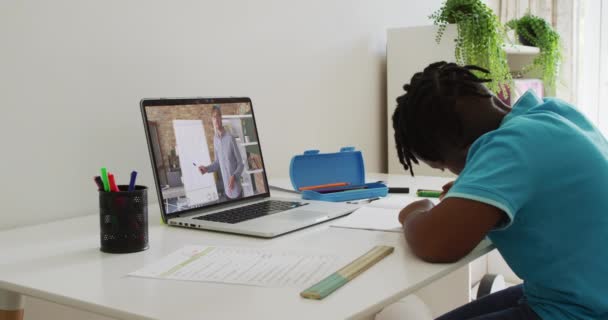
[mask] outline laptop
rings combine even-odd
[[[245,98],[175,98],[143,99],[140,104],[163,221],[171,226],[210,230],[270,238],[345,215],[357,209],[358,205],[296,199],[282,199],[271,197],[251,99]]]

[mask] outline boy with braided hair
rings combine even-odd
[[[540,319],[608,319],[608,195],[608,143],[598,130],[573,106],[554,98],[541,99],[530,92],[525,93],[512,107],[507,106],[482,84],[488,80],[474,75],[488,73],[484,69],[473,66],[461,66],[438,61],[413,76],[410,83],[404,86],[406,93],[397,99],[397,107],[392,118],[398,157],[404,168],[414,175],[412,164],[421,161],[436,169],[448,169],[459,177],[445,187],[441,202],[437,205],[425,200],[412,203],[401,211],[399,219],[404,226],[405,237],[412,251],[426,261],[439,263],[456,261],[470,252],[484,237],[488,236],[509,265],[525,283],[487,296],[442,316],[439,320]]]

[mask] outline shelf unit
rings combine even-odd
[[[513,44],[514,45],[506,44],[504,47],[504,51],[509,55],[536,55],[540,53],[540,49],[537,47],[528,46]]]

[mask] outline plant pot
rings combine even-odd
[[[518,37],[519,41],[522,45],[529,46],[535,46],[534,44],[520,34],[518,34]],[[532,38],[533,39],[537,39],[537,36],[533,29],[529,27],[527,27],[525,28],[527,32]]]
[[[525,46],[534,46],[534,45],[521,35],[518,35],[518,37],[520,44],[524,45]]]

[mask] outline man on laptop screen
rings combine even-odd
[[[214,105],[212,111],[212,120],[214,132],[214,138],[213,142],[215,154],[215,160],[207,166],[203,165],[199,166],[201,174],[220,171],[223,178],[224,192],[226,197],[233,199],[242,197],[242,186],[239,178],[243,171],[244,165],[235,137],[228,133],[225,129],[222,123],[222,115],[220,105]]]
[[[152,139],[154,152],[160,159],[155,159],[157,167],[161,169],[160,178],[165,209],[170,212],[197,207],[215,202],[221,202],[266,192],[266,187],[255,159],[261,159],[249,103],[225,103],[223,104],[198,104],[186,106],[156,106],[148,111],[148,124],[156,133],[157,139]],[[249,167],[254,167],[258,172],[250,173]],[[245,161],[250,156],[251,166]]]

